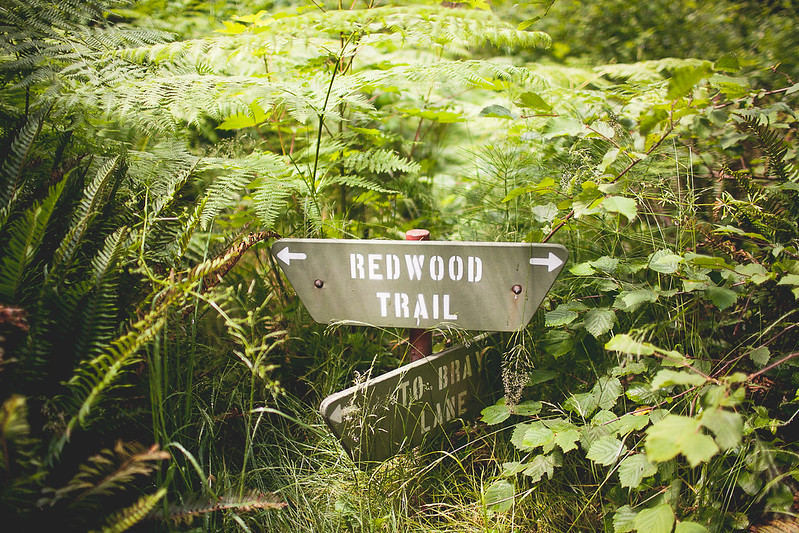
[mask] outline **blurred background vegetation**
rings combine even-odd
[[[0,517],[11,532],[60,525],[62,530],[433,531],[766,531],[796,526],[797,300],[799,296],[799,172],[796,165],[797,7],[793,1],[579,1],[402,3],[8,0],[0,9],[0,497]],[[314,324],[270,256],[269,243],[281,237],[398,239],[417,226],[444,240],[559,242],[570,250],[570,262],[531,324],[524,330],[492,340],[503,354],[504,397],[477,421],[465,420],[447,436],[368,468],[353,463],[316,413],[320,400],[364,375],[393,369],[408,360],[405,331]],[[470,339],[471,332],[435,332],[436,350]]]

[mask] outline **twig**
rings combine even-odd
[[[794,352],[789,354],[783,358],[775,362],[752,374],[747,377],[747,381],[750,381],[762,374],[766,372],[795,357],[799,356],[799,352]]]

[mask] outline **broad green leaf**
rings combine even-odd
[[[718,447],[710,436],[703,434],[701,430],[699,420],[685,416],[669,414],[646,430],[645,448],[648,459],[655,462],[661,462],[669,460],[682,453],[693,467],[708,460],[718,452]]]
[[[612,436],[605,436],[593,442],[586,456],[586,457],[594,462],[605,466],[609,466],[617,461],[620,456],[626,452],[626,446],[619,440]]]
[[[618,399],[623,394],[623,388],[619,379],[614,377],[602,377],[597,382],[591,391],[597,398],[597,403],[599,408],[608,410],[613,408],[615,406]]]
[[[739,274],[749,277],[758,276],[762,276],[767,277],[768,272],[766,268],[762,265],[758,263],[749,263],[747,264],[737,265],[734,270]]]
[[[512,410],[513,414],[524,416],[533,416],[537,414],[541,411],[542,407],[542,403],[539,401],[534,401],[530,400],[513,406]]]
[[[555,117],[549,121],[544,129],[544,138],[549,139],[561,136],[578,136],[585,132],[584,124],[578,120],[568,117],[562,116],[560,117]]]
[[[705,294],[719,310],[724,310],[735,304],[737,300],[738,294],[732,290],[720,287],[711,287],[705,291]]]
[[[570,268],[570,273],[576,276],[587,276],[595,274],[596,272],[591,263],[592,262],[584,262],[575,265]]]
[[[656,107],[641,115],[639,122],[639,131],[641,135],[647,135],[661,123],[670,117],[667,110],[659,107]]]
[[[649,423],[649,418],[646,412],[628,413],[619,418],[617,421],[609,425],[614,432],[621,436],[625,435],[633,431],[639,431],[646,427]]]
[[[491,425],[498,424],[508,419],[511,413],[509,407],[503,404],[504,405],[492,405],[485,408],[481,411],[482,419],[486,424]]]
[[[563,404],[563,408],[576,413],[585,418],[589,417],[594,412],[598,406],[598,396],[593,392],[574,394],[567,399]]]
[[[516,425],[511,436],[511,443],[517,448],[521,450],[526,450],[529,448],[523,444],[525,433],[526,435],[527,431],[534,427],[542,427],[542,423],[538,422],[532,423],[522,423]]]
[[[649,343],[642,343],[637,341],[627,334],[616,334],[604,345],[605,349],[619,352],[631,355],[651,355],[655,353],[654,346]]]
[[[612,422],[618,419],[617,415],[611,411],[607,410],[599,410],[591,419],[591,425],[604,425],[608,427]]]
[[[572,351],[574,347],[574,340],[570,332],[559,330],[548,330],[544,336],[543,347],[546,353],[556,358],[558,358]]]
[[[527,468],[523,471],[523,475],[530,477],[532,482],[539,482],[545,474],[550,480],[553,476],[555,467],[561,466],[561,461],[558,453],[551,453],[553,454],[539,455],[535,456],[527,464]]]
[[[575,442],[580,439],[580,432],[576,429],[567,429],[569,430],[556,432],[555,436],[554,443],[560,447],[564,453],[565,453],[577,448]]]
[[[490,105],[483,108],[479,114],[479,116],[486,117],[490,117],[508,119],[513,119],[515,118],[511,111],[505,107],[500,105]]]
[[[526,467],[528,465],[516,461],[514,462],[506,462],[502,464],[502,475],[506,477],[511,477],[522,472]]]
[[[503,204],[524,194],[535,193],[544,193],[551,192],[555,184],[554,178],[548,177],[535,184],[516,188],[510,191],[502,200]],[[557,209],[551,204],[547,204],[554,208],[555,214],[552,218],[557,214]]]
[[[610,165],[612,165],[618,157],[620,150],[617,148],[610,148],[605,154],[601,162],[597,167],[596,171],[600,174],[604,174]],[[608,191],[605,189],[600,189],[604,192]]]
[[[656,291],[649,289],[637,289],[630,291],[622,291],[617,297],[614,306],[618,309],[627,312],[634,312],[638,307],[644,303],[652,303],[658,301],[659,295]]]
[[[667,369],[661,369],[656,375],[652,382],[652,389],[653,391],[661,388],[674,385],[701,386],[708,380],[705,377],[696,373],[687,371],[675,371]]]
[[[610,196],[603,201],[602,206],[606,212],[619,213],[627,218],[628,222],[633,221],[637,215],[637,205],[635,199],[618,196]]]
[[[675,68],[669,81],[666,98],[672,100],[686,96],[698,82],[710,76],[711,72],[709,63],[705,63],[699,66],[687,66]]]
[[[546,112],[550,112],[553,108],[539,95],[532,92],[524,92],[515,103],[519,107],[526,108],[530,108]]]
[[[677,272],[684,259],[680,256],[675,254],[669,250],[664,249],[653,253],[649,259],[648,268],[656,272],[664,274],[669,274]]]
[[[634,520],[634,527],[640,533],[671,533],[675,519],[674,514],[671,508],[668,504],[662,504],[655,507],[642,510],[637,515]]]
[[[486,507],[490,510],[496,512],[504,512],[509,510],[513,505],[515,494],[515,489],[514,485],[505,480],[498,480],[493,483],[486,489],[484,499]]]
[[[614,514],[613,521],[614,533],[627,533],[632,531],[635,529],[634,520],[638,513],[632,509],[629,505],[624,505],[618,509]]]
[[[795,274],[787,274],[780,279],[777,285],[799,285],[799,275]]]
[[[604,272],[608,273],[612,273],[616,271],[618,267],[619,263],[618,259],[607,256],[603,256],[599,258],[590,262],[593,267]]]
[[[740,444],[742,438],[744,427],[743,420],[740,414],[735,412],[715,408],[705,409],[700,419],[702,425],[707,428],[714,434],[716,443],[722,450],[728,450]]]
[[[596,338],[606,333],[611,330],[616,321],[616,316],[613,310],[606,308],[595,308],[589,310],[585,316],[585,329]]]
[[[555,436],[554,432],[548,428],[544,427],[533,427],[526,432],[522,441],[523,446],[527,448],[533,448],[546,445],[552,442]]]
[[[527,386],[531,386],[546,382],[552,379],[557,376],[556,372],[545,370],[531,370],[528,374],[528,378]]]
[[[703,525],[688,521],[682,521],[677,523],[674,533],[710,533],[708,529]]]
[[[715,61],[713,65],[713,69],[717,71],[727,72],[730,73],[738,71],[740,67],[737,55],[732,52],[728,52]]]
[[[545,318],[545,325],[548,327],[554,327],[566,325],[572,322],[578,317],[577,313],[571,310],[562,308],[562,306],[560,306],[552,311],[546,313]]]
[[[636,361],[624,360],[621,366],[614,367],[611,374],[615,377],[621,377],[629,375],[637,375],[646,371],[647,367],[646,363],[643,361]]]
[[[639,404],[649,404],[654,403],[658,400],[658,396],[652,392],[649,385],[638,382],[630,384],[627,388],[625,395],[631,400]]]
[[[548,203],[544,205],[535,205],[530,210],[532,216],[537,222],[548,223],[553,221],[557,217],[558,211],[557,207],[552,203]]]
[[[645,477],[653,476],[657,471],[657,466],[649,462],[644,454],[633,454],[626,457],[620,464],[618,469],[619,479],[622,487],[631,488],[637,488]]]
[[[765,346],[761,346],[749,352],[749,356],[752,361],[760,367],[765,366],[768,362],[770,358],[770,350]]]

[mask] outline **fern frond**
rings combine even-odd
[[[121,227],[107,237],[103,246],[91,261],[91,292],[80,307],[80,333],[75,344],[77,353],[91,355],[98,353],[104,348],[106,342],[112,338],[116,331],[117,315],[115,304],[117,288],[117,278],[119,263],[126,245],[125,238],[127,234],[127,227]]]
[[[78,467],[78,472],[61,488],[44,490],[46,495],[38,504],[53,506],[62,500],[67,499],[74,505],[83,502],[90,502],[98,497],[110,495],[122,491],[139,476],[148,476],[158,468],[160,462],[171,458],[170,454],[159,449],[157,444],[147,448],[136,442],[125,442],[118,440],[112,450],[107,448],[92,456]]]
[[[28,209],[21,216],[11,223],[7,233],[3,256],[0,266],[0,297],[9,301],[14,300],[18,292],[25,275],[27,267],[36,254],[40,246],[56,203],[64,188],[64,180],[50,190],[48,197],[39,204]]]
[[[198,164],[198,171],[221,174],[213,182],[206,192],[207,201],[201,217],[202,227],[207,228],[211,221],[224,209],[232,206],[237,197],[245,187],[254,181],[258,176],[262,176],[262,180],[267,183],[278,182],[292,171],[283,157],[267,152],[256,151],[244,157],[235,159],[213,158],[205,158]]]
[[[161,488],[156,493],[149,495],[144,495],[132,505],[111,515],[107,521],[107,525],[100,530],[101,533],[120,533],[127,530],[146,518],[159,501],[165,496],[167,492],[165,488]]]
[[[286,503],[280,501],[273,495],[255,491],[251,491],[240,496],[236,495],[225,495],[214,501],[202,495],[187,500],[181,504],[171,504],[165,512],[161,510],[153,512],[150,516],[155,519],[168,520],[178,523],[189,523],[195,518],[209,513],[227,510],[234,510],[244,512],[265,509],[277,509],[285,507]]]
[[[77,250],[92,220],[109,196],[113,183],[121,179],[125,172],[121,158],[117,156],[110,159],[100,166],[91,182],[84,189],[84,193],[79,205],[75,211],[74,220],[53,256],[51,276],[57,273],[63,276],[71,265]],[[60,279],[58,275],[55,279]]]
[[[35,140],[41,129],[48,112],[45,110],[41,110],[28,117],[12,140],[9,146],[3,150],[3,159],[0,165],[0,209],[10,210],[13,200],[18,194],[22,172]],[[4,222],[0,218],[0,223]]]
[[[131,326],[127,331],[109,343],[103,352],[90,360],[81,363],[67,384],[74,392],[77,403],[76,411],[68,421],[64,432],[55,444],[53,454],[58,456],[77,425],[85,425],[93,409],[103,395],[113,388],[127,367],[139,360],[138,352],[141,347],[152,340],[165,323],[167,309],[185,296],[181,291],[171,291],[162,298],[157,306]]]
[[[789,147],[776,130],[769,128],[768,124],[760,121],[756,117],[747,116],[742,118],[745,129],[753,133],[759,144],[766,156],[767,160],[766,176],[771,175],[775,175],[781,182],[792,181],[796,181],[799,176],[799,169],[794,165],[786,161],[786,157]]]
[[[287,180],[263,180],[255,189],[253,195],[254,209],[264,228],[270,229],[274,227],[279,216],[283,213],[286,200],[292,196],[296,192],[306,189],[305,185],[300,179],[291,179]]]
[[[415,174],[419,172],[421,168],[417,162],[409,160],[400,156],[393,151],[382,149],[370,149],[372,150],[360,151],[348,150],[343,153],[344,165],[347,170],[351,172],[359,172],[368,171],[372,173],[384,173],[391,174],[395,172],[401,172],[409,174]]]

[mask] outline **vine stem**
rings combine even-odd
[[[675,127],[673,119],[669,120],[669,126],[662,136],[646,151],[646,156],[651,155],[669,136],[673,131]],[[548,242],[570,219],[574,217],[575,213],[574,209],[572,209],[559,224],[555,226],[541,242],[544,243]],[[639,163],[647,158],[638,158],[633,160],[609,183],[615,183],[620,179]]]
[[[793,352],[779,360],[773,363],[754,373],[750,374],[747,378],[748,382],[768,371],[793,358],[799,356],[799,352]]]

